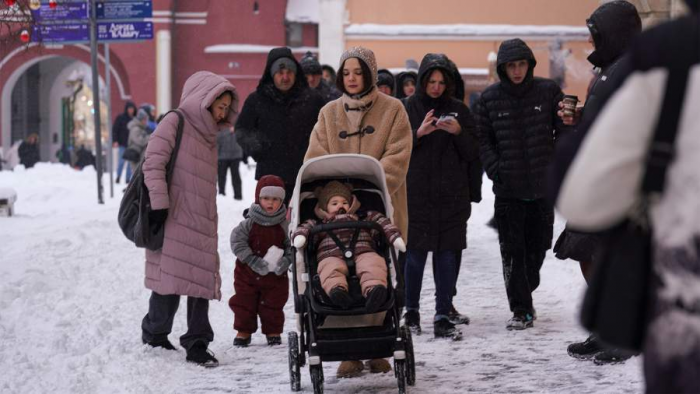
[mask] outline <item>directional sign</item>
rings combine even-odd
[[[153,22],[99,22],[97,27],[98,41],[117,41],[138,40],[153,39]]]
[[[69,24],[48,24],[34,25],[33,28],[32,41],[36,42],[55,43],[62,43],[85,42],[89,42],[89,24],[87,23]]]
[[[152,22],[99,22],[97,28],[99,42],[125,42],[152,39],[154,30]],[[35,42],[54,43],[82,43],[89,42],[89,23],[73,23],[71,24],[49,24],[35,25],[32,40]]]
[[[152,1],[148,0],[139,0],[137,1],[107,1],[99,2],[96,4],[97,20],[122,20],[135,19],[152,18]]]
[[[32,11],[33,18],[37,23],[50,22],[79,21],[87,21],[88,17],[88,3],[85,1],[74,1],[70,2],[62,2],[52,10],[48,4],[42,3],[39,9]]]

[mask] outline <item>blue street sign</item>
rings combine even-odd
[[[42,3],[39,9],[31,11],[35,22],[39,23],[48,22],[80,21],[86,21],[88,18],[88,3],[85,1],[74,1],[70,2],[61,2],[52,10],[48,4],[49,3]]]
[[[88,23],[73,23],[69,24],[43,24],[34,26],[32,37],[32,41],[36,42],[51,43],[88,43],[90,35]],[[153,39],[153,22],[99,22],[97,28],[99,42],[124,42]]]
[[[153,38],[153,22],[99,22],[97,27],[98,41],[127,41],[151,39]]]
[[[120,20],[135,19],[152,18],[152,0],[131,0],[129,1],[101,1],[96,3],[97,20]]]
[[[79,23],[77,24],[48,24],[34,25],[33,27],[32,42],[59,43],[88,42],[89,40],[89,23]]]

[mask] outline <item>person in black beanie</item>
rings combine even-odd
[[[378,69],[378,77],[377,86],[379,91],[390,96],[394,96],[395,86],[395,80],[393,74],[389,70],[385,69]]]
[[[235,126],[236,140],[246,153],[250,155],[257,162],[255,180],[267,175],[277,175],[284,180],[286,192],[285,205],[291,197],[298,172],[301,167],[308,146],[311,133],[318,118],[319,111],[326,103],[322,96],[315,90],[310,89],[301,67],[288,47],[273,48],[268,55],[266,67],[256,90],[247,97]]]
[[[329,84],[322,78],[322,67],[314,55],[310,52],[306,52],[300,61],[301,67],[306,77],[309,87],[318,91],[324,99],[326,103],[340,97],[343,94],[335,88],[335,86]]]

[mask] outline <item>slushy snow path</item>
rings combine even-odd
[[[18,193],[15,218],[0,217],[0,393],[290,393],[285,332],[282,347],[269,348],[259,332],[248,349],[233,348],[232,314],[226,302],[231,295],[234,258],[229,245],[230,230],[240,221],[242,212],[253,200],[254,185],[253,171],[241,166],[244,183],[244,202],[234,202],[229,184],[226,197],[218,196],[220,247],[223,301],[210,303],[210,318],[216,336],[211,346],[222,366],[206,370],[188,363],[177,338],[185,332],[186,305],[184,297],[170,338],[179,351],[156,350],[141,344],[140,322],[147,310],[149,291],[143,287],[144,253],[128,243],[117,226],[116,218],[123,185],[115,185],[115,198],[111,200],[106,186],[106,205],[97,205],[95,170],[91,167],[81,172],[56,164],[39,163],[33,170],[0,171],[0,187],[13,187]],[[426,270],[422,295],[422,336],[414,336],[417,366],[417,383],[411,393],[637,393],[643,391],[642,364],[639,356],[620,365],[600,367],[589,361],[578,361],[565,354],[568,343],[585,339],[587,334],[578,326],[577,317],[584,284],[576,262],[555,260],[549,252],[542,271],[542,286],[533,294],[538,315],[534,328],[519,332],[506,331],[505,322],[511,317],[506,299],[496,233],[484,225],[492,215],[493,199],[488,181],[484,184],[485,201],[475,206],[468,232],[469,249],[464,253],[455,306],[473,320],[470,326],[463,326],[464,338],[460,343],[433,339],[434,286],[429,262]],[[379,376],[367,373],[356,379],[336,379],[337,362],[324,364],[326,393],[396,393],[396,381],[392,373]],[[294,328],[292,300],[286,306],[286,331]],[[303,392],[312,392],[307,366],[301,370]],[[555,238],[564,225],[558,219]]]

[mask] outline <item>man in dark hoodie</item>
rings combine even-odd
[[[137,106],[131,101],[127,101],[123,113],[117,116],[113,125],[112,132],[113,146],[118,148],[118,162],[116,183],[120,183],[120,179],[123,168],[126,162],[122,156],[128,145],[129,134],[128,123],[133,119],[136,114]],[[127,164],[125,183],[129,183],[132,175],[130,166]]]
[[[507,294],[510,308],[514,314],[505,327],[510,330],[520,330],[532,327],[536,316],[531,293],[538,287],[540,280],[539,272],[552,241],[554,216],[552,205],[545,198],[545,184],[547,168],[553,156],[555,139],[568,128],[557,115],[558,105],[564,94],[553,80],[533,77],[536,61],[532,50],[520,39],[503,41],[498,51],[497,70],[500,80],[486,89],[475,106],[474,111],[481,148],[480,157],[488,176],[493,182],[493,190],[496,197],[495,210]]]
[[[322,74],[322,68],[319,62],[311,52],[307,52],[300,61],[300,64],[310,88],[316,90],[324,99],[326,103],[341,97],[342,93],[337,90],[335,86],[331,85],[324,80]]]
[[[309,87],[300,65],[294,57],[290,49],[285,47],[273,48],[268,55],[266,67],[256,90],[248,96],[239,115],[235,128],[238,144],[257,162],[256,181],[266,175],[277,175],[284,180],[286,191],[286,204],[291,196],[298,171],[302,165],[304,156],[308,147],[310,136],[318,117],[319,111],[326,104],[322,96]]]
[[[629,73],[630,58],[623,56],[643,27],[636,7],[627,1],[617,0],[600,6],[592,14],[586,22],[590,32],[589,42],[594,46],[594,52],[587,58],[594,67],[596,75],[590,86],[584,107],[573,117],[565,117],[563,113],[559,113],[565,123],[574,126],[575,132],[564,137],[558,144],[555,156],[556,164],[550,167],[550,197],[554,202],[559,187],[582,141],[593,122],[598,116],[607,100],[620,84],[620,80]],[[555,244],[554,251],[558,259],[571,259],[578,261],[583,275],[587,282],[590,278],[591,270],[596,254],[600,248],[600,239],[597,235],[573,230],[567,226]],[[585,341],[569,345],[567,351],[573,357],[581,359],[593,359],[596,364],[603,364],[623,361],[631,356],[627,353],[616,349],[605,349],[595,335],[590,335]]]

